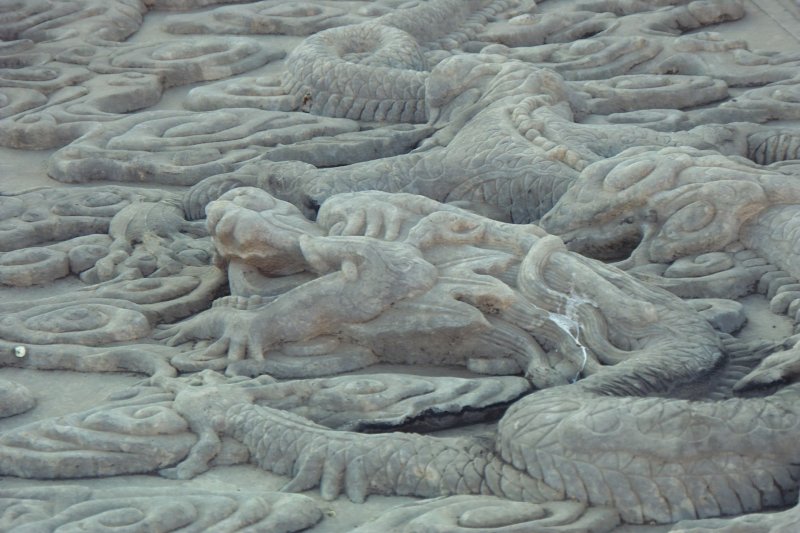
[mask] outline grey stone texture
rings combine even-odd
[[[795,327],[800,321],[800,144],[798,82],[800,41],[770,52],[723,31],[763,16],[800,30],[800,6],[780,0],[580,0],[488,0],[248,2],[216,0],[0,1],[0,143],[4,150],[47,150],[47,173],[61,185],[0,194],[0,368],[141,373],[144,381],[76,412],[36,417],[44,392],[0,379],[0,474],[31,484],[0,491],[0,529],[5,531],[110,530],[119,523],[140,531],[298,531],[329,523],[318,499],[363,502],[371,495],[429,498],[364,521],[356,531],[611,531],[619,525],[674,525],[673,531],[788,531],[797,526],[800,347],[792,334],[765,339],[744,335],[754,294],[766,300],[763,312]],[[286,479],[285,492],[197,490],[183,483],[236,464]],[[167,485],[105,489],[58,485],[62,480],[140,474]]]

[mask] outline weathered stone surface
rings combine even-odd
[[[3,474],[35,479],[51,479],[102,476],[148,472],[171,465],[183,458],[197,439],[189,430],[187,422],[170,408],[171,395],[145,395],[119,401],[114,404],[63,417],[43,420],[7,432],[0,436],[0,470]]]
[[[440,533],[453,533],[477,529],[488,532],[515,531],[589,532],[596,533],[611,531],[619,524],[619,518],[613,510],[598,508],[587,508],[575,502],[563,502],[547,504],[529,504],[518,502],[510,502],[487,496],[454,496],[447,498],[425,501],[396,508],[356,529],[354,533],[377,533],[381,532],[406,533],[425,531]]]
[[[574,249],[618,258],[630,254],[626,263],[632,265],[650,262],[667,262],[696,253],[721,251],[739,239],[761,254],[771,253],[770,259],[783,269],[794,263],[792,239],[774,253],[769,233],[794,224],[794,206],[800,199],[800,190],[792,176],[778,170],[722,156],[716,152],[666,148],[656,152],[645,149],[634,149],[586,168],[577,186],[568,191],[542,221],[544,228],[563,237]],[[781,213],[780,218],[772,222],[777,213]]]
[[[720,519],[711,519],[695,521],[681,521],[669,531],[676,533],[775,533],[792,531],[800,527],[800,518],[796,507],[782,512],[763,513],[744,515],[736,518]]]
[[[201,39],[170,41],[163,43],[121,47],[105,54],[100,54],[88,64],[90,69],[101,74],[133,72],[137,73],[158,75],[166,88],[227,77],[251,70],[273,60],[280,59],[284,54],[282,50],[269,50],[262,46],[255,40],[235,37],[223,38],[206,37]]]
[[[36,404],[36,399],[29,389],[23,386],[13,382],[5,380],[0,380],[0,418],[3,418],[23,413],[33,408]],[[25,356],[24,352],[18,349],[16,356]]]
[[[733,300],[701,298],[688,301],[690,305],[709,321],[714,328],[724,333],[734,333],[743,327],[746,321],[746,316],[744,310],[743,305]]]
[[[621,38],[603,37],[597,37],[589,39],[583,39],[572,42],[547,44],[530,47],[510,47],[496,44],[484,47],[482,52],[501,55],[557,71],[567,80],[588,80],[609,78],[626,74],[634,67],[658,55],[662,47],[656,39],[641,37]]]
[[[79,84],[68,87],[49,95],[39,105],[26,107],[14,112],[12,117],[0,122],[0,144],[21,149],[42,149],[60,147],[73,141],[101,123],[118,119],[124,114],[154,105],[161,99],[163,84],[157,75],[130,71],[116,74],[97,75]]]
[[[65,40],[69,42],[77,36],[78,40],[121,41],[139,29],[146,9],[145,2],[138,0],[72,0],[65,2],[50,0],[34,0],[29,2],[5,2],[4,9],[5,16],[0,30],[3,40],[30,40],[40,42]]]
[[[48,369],[146,374],[149,379],[78,414],[44,414],[54,400],[42,395],[36,411],[31,393],[8,381],[0,387],[0,474],[30,479],[0,497],[0,529],[110,528],[295,531],[321,519],[317,503],[271,493],[197,491],[187,483],[148,478],[156,488],[60,489],[43,480],[158,473],[164,478],[213,483],[219,468],[290,477],[286,491],[319,490],[319,497],[361,502],[370,495],[452,496],[387,512],[360,531],[531,531],[607,531],[619,524],[661,524],[724,516],[725,522],[681,523],[677,528],[747,529],[758,512],[795,504],[799,480],[798,339],[789,332],[800,319],[798,44],[800,8],[788,0],[656,0],[567,0],[553,3],[512,0],[237,2],[226,0],[0,1],[0,145],[19,150],[59,149],[42,155],[61,187],[28,190],[28,185],[52,184],[26,154],[3,148],[0,170],[0,365],[20,374]],[[796,508],[758,522],[775,531],[793,527]],[[739,37],[750,22],[767,29],[756,47]],[[158,184],[156,190],[104,185],[104,181]],[[417,434],[447,427],[450,436]]]
[[[669,264],[659,263],[650,263],[629,268],[629,272],[639,279],[649,284],[661,287],[683,298],[736,298],[757,292],[760,281],[765,274],[778,269],[751,250],[744,250],[736,253],[728,252],[713,252],[683,257]]]
[[[330,428],[354,431],[394,427],[412,424],[431,427],[444,427],[471,419],[479,420],[478,412],[484,409],[501,406],[518,398],[530,390],[530,385],[526,380],[512,376],[473,379],[445,378],[426,378],[418,376],[385,374],[371,374],[367,376],[350,376],[285,382],[257,400],[272,407],[293,412]]]
[[[551,283],[566,283],[561,298],[545,305],[537,301],[539,278],[545,271],[541,265],[564,244],[535,227],[514,226],[486,219],[457,208],[420,197],[373,192],[334,196],[321,206],[316,225],[305,219],[298,209],[257,189],[238,187],[207,207],[209,228],[218,252],[229,261],[232,294],[249,300],[243,309],[226,300],[206,312],[159,334],[174,345],[205,339],[218,341],[202,351],[202,358],[226,357],[229,361],[270,359],[269,353],[304,350],[309,354],[364,347],[384,362],[405,363],[467,364],[470,360],[509,358],[529,373],[537,387],[566,382],[571,376],[598,371],[601,360],[583,345],[592,345],[591,338],[580,338],[579,306],[589,303],[602,310],[602,299],[616,293],[599,293],[592,286],[595,276],[612,276],[591,263],[580,267],[568,253],[557,254],[574,273],[570,281],[552,279]],[[314,302],[313,313],[305,309],[302,321],[293,317],[290,309],[300,301]],[[540,343],[561,345],[563,360],[549,359],[541,347]],[[495,272],[493,276],[477,275],[476,270]]]
[[[205,177],[233,170],[237,164],[256,158],[263,152],[263,148],[304,140],[317,136],[358,130],[358,125],[351,120],[314,117],[302,114],[232,108],[204,113],[185,111],[151,111],[120,119],[93,130],[53,155],[48,173],[57,180],[67,182],[87,182],[96,180],[154,182],[170,185],[192,185]]]
[[[174,531],[197,532],[211,530],[233,532],[255,528],[278,533],[290,533],[303,530],[319,522],[323,515],[312,499],[305,496],[272,492],[222,492],[186,490],[176,494],[175,490],[134,487],[94,490],[78,485],[67,485],[54,487],[33,487],[0,491],[0,526],[4,531],[15,532],[77,528],[100,532],[112,531],[122,526],[143,531]]]
[[[54,241],[64,241],[82,236],[94,234],[105,234],[108,230],[111,219],[122,209],[134,202],[144,200],[156,202],[170,197],[169,193],[163,191],[102,186],[91,190],[76,190],[64,192],[58,189],[44,189],[27,192],[16,195],[0,196],[0,251],[8,252]]]
[[[641,109],[658,108],[666,100],[670,102],[670,107],[680,109],[698,106],[722,100],[728,96],[727,84],[720,80],[705,76],[628,75],[615,77],[600,81],[591,81],[582,83],[579,89],[589,94],[591,98],[588,103],[589,111],[598,114],[608,114]]]
[[[78,303],[69,302],[47,305],[34,305],[14,314],[8,313],[0,320],[0,329],[4,340],[21,343],[54,344],[72,343],[93,346],[102,345],[117,341],[127,341],[140,338],[150,333],[150,325],[146,317],[138,310],[136,305],[122,300],[87,300]]]
[[[800,351],[795,338],[791,338],[786,341],[792,348],[774,353],[763,359],[753,371],[743,378],[734,386],[734,390],[743,391],[754,388],[772,385],[783,382],[793,382],[797,377],[800,370]]]
[[[50,282],[65,276],[69,273],[69,262],[65,253],[45,248],[27,248],[3,253],[0,257],[0,283],[13,286],[28,286]]]
[[[289,4],[273,0],[248,3],[243,6],[226,6],[202,13],[166,17],[164,25],[167,32],[179,34],[256,34],[309,35],[328,28],[358,23],[366,20],[371,12],[389,11],[388,6],[370,6],[369,2],[364,1],[358,2],[361,6],[357,8],[344,9],[329,1],[320,1]]]

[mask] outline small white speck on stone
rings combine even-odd
[[[25,346],[16,346],[14,349],[15,356],[18,358],[22,358],[26,356],[27,352],[27,350]]]

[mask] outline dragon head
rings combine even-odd
[[[759,178],[767,172],[756,165],[724,156],[716,152],[691,149],[686,147],[655,149],[651,147],[636,147],[624,151],[615,157],[591,164],[539,223],[545,230],[562,238],[572,250],[601,259],[622,261],[620,266],[634,266],[651,262],[666,263],[685,256],[719,250],[738,239],[740,227],[744,222],[767,206],[768,200]]]

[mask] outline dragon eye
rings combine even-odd
[[[635,218],[633,216],[629,216],[625,218],[624,218],[621,223],[624,224],[632,224],[635,222]]]

